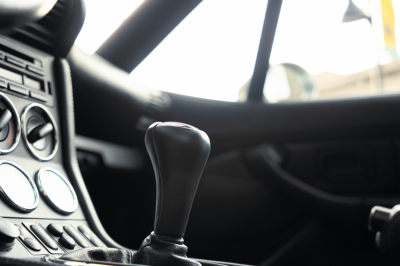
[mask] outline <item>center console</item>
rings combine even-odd
[[[71,166],[65,164],[71,152],[64,152],[72,147],[64,146],[69,140],[61,134],[68,134],[68,114],[60,115],[60,102],[56,99],[62,91],[58,89],[68,86],[68,78],[62,79],[63,64],[55,61],[54,57],[7,37],[0,36],[0,217],[0,256],[19,258],[38,258],[48,254],[59,255],[86,247],[103,247],[107,245],[90,228],[94,226],[93,217],[91,225],[86,219],[86,213],[93,207],[83,199],[85,192],[77,191],[71,183]],[[57,81],[55,77],[55,69],[60,69],[61,79]],[[85,201],[84,207],[80,204]]]

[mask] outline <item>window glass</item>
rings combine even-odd
[[[84,0],[86,8],[86,16],[84,24],[81,31],[76,39],[75,44],[84,51],[89,54],[93,54],[124,21],[144,0]]]
[[[339,98],[367,96],[400,92],[400,63],[398,59],[396,39],[400,26],[395,19],[400,13],[400,0],[332,0],[328,1],[312,0],[284,0],[282,7],[270,60],[270,71],[268,72],[264,88],[264,97],[266,101],[271,102],[332,99]]]
[[[267,2],[267,0],[205,0],[194,9],[131,74],[131,78],[135,81],[153,89],[157,89],[192,96],[225,101],[237,101],[239,91],[253,73]]]

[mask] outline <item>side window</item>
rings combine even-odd
[[[400,27],[395,19],[400,15],[400,0],[332,0],[328,1],[312,0],[284,0],[281,11],[270,60],[270,67],[264,87],[264,100],[271,103],[287,101],[302,101],[332,99],[367,96],[395,93],[400,93],[400,63],[397,52],[398,46],[396,42],[397,33],[395,29]]]

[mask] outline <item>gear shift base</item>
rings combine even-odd
[[[188,249],[186,245],[183,244],[183,238],[181,245],[171,241],[167,241],[159,237],[153,232],[143,241],[141,246],[134,256],[134,263],[138,264],[153,265],[164,265],[187,266],[202,266],[199,262],[187,258],[187,253]]]
[[[156,266],[202,266],[199,262],[187,258],[188,247],[184,243],[183,237],[199,181],[210,152],[210,142],[206,133],[190,125],[173,122],[158,122],[151,125],[146,132],[145,141],[146,147],[153,165],[156,181],[157,197],[154,230],[142,243],[138,251],[131,257],[132,251],[121,249],[120,251],[113,249],[100,250],[91,248],[83,249],[62,256],[63,259],[71,259],[71,255],[75,255],[78,259],[82,257],[89,258],[91,254],[96,254],[98,258],[109,258],[120,257],[126,261],[132,258],[132,263]]]

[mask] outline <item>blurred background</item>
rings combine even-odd
[[[330,1],[310,0],[284,0],[277,29],[270,61],[270,69],[267,76],[264,88],[265,101],[273,103],[288,101],[304,101],[366,96],[400,92],[400,66],[398,52],[399,44],[396,40],[400,27],[396,18],[400,13],[400,0],[334,0]],[[241,101],[245,99],[253,71],[262,29],[267,0],[205,0],[130,74],[133,80],[147,87],[191,96],[224,101]],[[112,4],[107,0],[85,0],[87,11],[86,21],[76,43],[81,49],[90,54],[94,53],[123,22],[127,17],[139,7],[143,0],[113,0]]]

